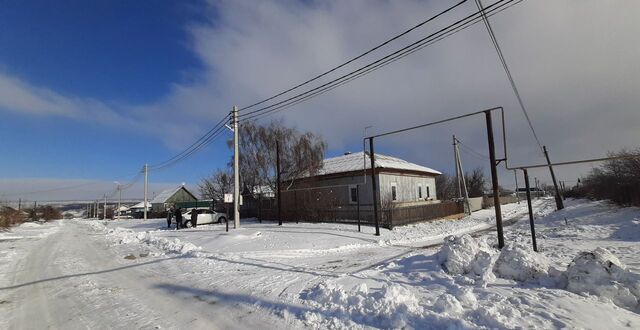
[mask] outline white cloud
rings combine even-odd
[[[103,122],[126,122],[129,128],[144,120],[151,123],[145,129],[172,147],[179,148],[194,140],[236,104],[243,106],[300,82],[341,62],[445,8],[454,2],[416,1],[375,1],[355,0],[304,3],[277,1],[217,1],[211,4],[217,20],[210,24],[196,24],[186,27],[192,38],[189,43],[205,68],[186,83],[173,85],[167,95],[150,104],[125,105],[115,109],[98,101],[65,97],[46,89],[36,88],[12,78],[0,76],[0,107],[32,114],[48,114],[91,120],[99,113]],[[635,15],[640,9],[640,2],[624,1],[525,1],[490,19],[539,135],[557,161],[600,156],[610,150],[639,142],[640,66],[636,65],[640,50],[635,34],[640,27]],[[542,159],[497,59],[483,25],[478,24],[367,76],[282,113],[292,125],[322,133],[335,151],[359,145],[364,126],[374,125],[372,132],[397,128],[498,105],[506,106],[511,163],[539,163]],[[451,134],[456,134],[471,146],[486,154],[486,140],[482,117],[448,126],[380,141],[384,151],[445,170],[451,166]],[[432,32],[441,26],[474,10],[472,1],[463,7],[361,61],[359,65]],[[576,176],[573,169],[559,169],[560,176]]]

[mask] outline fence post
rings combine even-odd
[[[530,224],[532,239],[533,250],[538,253],[535,231],[534,222],[534,218],[532,208],[532,207],[529,178],[527,169],[523,169],[524,177],[525,181],[527,201]]]
[[[377,195],[378,195],[377,191],[377,187],[375,173],[375,163],[374,142],[373,137],[369,137],[370,151],[370,156],[372,185],[373,198],[374,220],[376,233],[375,234],[376,236],[380,236],[378,210]]]
[[[359,185],[356,185],[356,190],[357,208],[357,216],[358,232],[361,232],[361,228],[360,211],[360,206],[359,189]]]

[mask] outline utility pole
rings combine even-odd
[[[21,209],[21,198],[19,198],[18,209],[19,212]]]
[[[233,120],[234,142],[234,206],[234,228],[236,229],[240,228],[240,213],[239,207],[240,191],[239,168],[239,136],[238,113],[238,107],[234,105],[232,115]]]
[[[106,220],[107,219],[106,215],[107,207],[107,196],[105,193],[104,198],[104,203],[103,216],[103,220]]]
[[[282,202],[281,187],[280,180],[281,182],[280,173],[280,141],[276,140],[276,181],[277,192],[278,218],[279,226],[282,226]]]
[[[553,182],[556,195],[555,197],[557,208],[557,210],[560,210],[564,208],[563,202],[561,196],[553,168],[551,165],[550,159],[547,150],[546,146],[543,146],[543,149],[545,157],[546,158]]]
[[[119,194],[118,207],[116,212],[118,220],[120,217],[121,199],[122,191],[121,186],[122,185],[118,184],[118,190]]]
[[[494,205],[496,216],[496,223],[498,238],[498,243],[500,249],[504,246],[504,238],[502,220],[501,208],[499,194],[499,187],[497,171],[497,165],[495,153],[495,148],[493,131],[492,124],[491,111],[486,111],[485,113],[487,130],[488,137],[488,141],[492,182]]]
[[[376,232],[375,235],[380,236],[379,224],[378,207],[378,194],[375,173],[375,157],[373,137],[369,137],[370,151],[371,173],[372,185],[372,189],[374,216],[374,220]]]
[[[147,215],[148,195],[148,166],[146,163],[144,166],[144,199],[143,203],[144,216],[144,220],[147,220]]]
[[[464,205],[466,209],[465,212],[466,214],[471,215],[471,210],[466,182],[461,164],[461,159],[459,151],[458,142],[454,134],[454,151],[456,162],[456,174],[458,177],[458,191],[459,197],[461,197],[460,188],[461,183],[464,190]]]
[[[455,135],[453,135],[453,144],[454,154],[455,170],[457,185],[457,196],[458,198],[462,198],[461,186],[460,177],[459,167],[458,165],[459,163],[457,145],[457,141]]]

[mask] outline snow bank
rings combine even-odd
[[[540,279],[547,276],[549,272],[549,262],[545,256],[535,252],[527,245],[517,242],[515,243],[507,244],[500,252],[494,266],[494,272],[498,277],[520,281],[525,281],[535,279]]]
[[[565,273],[567,280],[567,290],[575,293],[596,295],[612,301],[615,305],[625,308],[636,311],[640,308],[639,304],[640,298],[640,276],[627,270],[624,264],[619,261],[617,257],[605,249],[598,247],[594,252],[581,252],[570,264]]]
[[[186,254],[193,254],[203,249],[189,242],[184,242],[178,239],[169,240],[169,239],[155,236],[152,232],[136,232],[130,229],[118,227],[111,229],[107,228],[104,223],[96,222],[89,222],[90,226],[95,230],[104,232],[110,240],[119,244],[146,244],[157,248],[165,252],[185,255]]]
[[[419,299],[410,291],[402,286],[393,284],[384,285],[381,289],[375,292],[369,292],[366,284],[362,284],[350,292],[346,291],[343,286],[330,283],[322,283],[310,289],[303,297],[319,311],[308,311],[304,313],[303,319],[308,326],[333,328],[338,327],[354,327],[357,323],[371,325],[382,328],[403,328],[409,324],[408,317],[418,317],[424,313],[424,308],[420,306]]]
[[[467,234],[459,237],[453,236],[447,237],[436,256],[437,260],[448,273],[452,275],[458,275],[471,274],[480,276],[486,281],[492,280],[494,277],[490,270],[493,263],[492,251],[488,246],[486,242],[477,240]]]

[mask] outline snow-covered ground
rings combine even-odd
[[[640,328],[637,300],[640,295],[640,209],[614,207],[601,202],[567,201],[565,210],[555,213],[553,200],[543,199],[534,202],[540,254],[530,250],[530,235],[525,203],[504,205],[505,231],[507,245],[502,251],[496,250],[493,210],[481,210],[461,220],[441,220],[382,231],[381,237],[374,236],[373,228],[339,224],[278,223],[243,220],[241,229],[225,232],[223,224],[204,225],[194,229],[167,230],[165,219],[100,221],[66,220],[42,224],[24,224],[0,235],[0,328],[244,328],[530,328]]]

